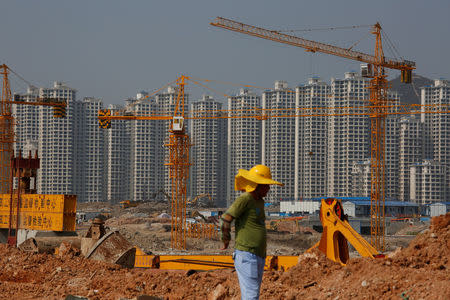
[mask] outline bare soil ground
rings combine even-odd
[[[450,261],[450,214],[432,219],[430,228],[417,235],[406,248],[395,250],[385,259],[375,259],[353,258],[346,267],[329,261],[319,251],[300,255],[298,265],[285,272],[279,271],[265,271],[261,292],[261,299],[429,299],[450,299]],[[3,244],[0,247],[0,295],[2,299],[64,299],[68,294],[83,296],[93,299],[133,299],[140,295],[151,295],[158,299],[240,299],[240,293],[237,277],[233,270],[225,270],[195,273],[191,275],[185,272],[144,269],[124,269],[115,265],[89,260],[78,256],[72,251],[61,251],[59,256],[47,254],[29,254]],[[292,235],[288,234],[272,242],[282,245],[285,241],[286,236],[292,239]],[[132,226],[161,226],[146,221]],[[163,238],[160,242],[156,237],[153,243],[165,247]]]

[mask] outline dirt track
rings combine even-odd
[[[416,237],[407,248],[391,254],[390,258],[373,260],[358,258],[352,259],[348,265],[343,267],[328,260],[319,252],[300,256],[298,265],[285,272],[277,271],[265,272],[261,294],[261,299],[408,299],[450,299],[450,275],[449,271],[450,245],[450,214],[433,219],[430,229]],[[4,245],[0,245],[0,262],[2,266],[0,273],[0,294],[3,299],[62,299],[68,294],[84,296],[90,299],[132,299],[140,294],[152,295],[162,299],[239,299],[240,293],[236,276],[232,270],[205,272],[199,272],[189,276],[185,272],[135,269],[122,269],[117,266],[89,260],[76,256],[70,251],[61,257],[45,254],[28,254]]]

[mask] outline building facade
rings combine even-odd
[[[128,126],[130,141],[130,161],[131,165],[130,184],[130,198],[135,201],[145,201],[156,200],[159,190],[164,189],[164,158],[163,127],[163,120],[130,120]],[[149,116],[160,111],[160,105],[152,99],[148,101],[141,101],[142,97],[146,97],[145,93],[140,93],[136,99],[129,99],[126,101],[128,109],[136,116]]]
[[[227,206],[231,204],[240,193],[234,190],[234,179],[239,169],[244,169],[248,170],[257,164],[261,164],[261,121],[250,118],[234,118],[228,120],[227,137],[228,135],[227,146],[227,159],[228,163],[227,168]],[[247,110],[250,108],[261,108],[261,97],[254,93],[246,89],[241,89],[238,95],[234,96],[228,98],[228,110],[233,110],[237,116],[244,114],[241,110]]]
[[[294,174],[295,178],[294,191],[293,195],[295,199],[306,199],[328,195],[327,161],[328,153],[327,143],[328,137],[328,117],[324,116],[314,116],[312,117],[303,117],[295,118],[295,169]],[[296,87],[296,100],[295,107],[306,108],[298,112],[305,114],[318,112],[314,108],[323,108],[328,107],[330,100],[330,86],[318,78],[310,78],[307,85]]]
[[[424,139],[423,130],[423,124],[417,116],[413,115],[401,117],[399,121],[399,167],[398,165],[399,173],[399,201],[410,201],[410,166],[423,160],[423,143]]]
[[[75,115],[77,111],[76,94],[76,90],[61,82],[54,82],[53,88],[39,88],[39,97],[44,98],[44,97],[55,98],[66,101],[67,105],[65,118],[54,118],[52,107],[39,107],[38,122],[39,133],[38,144],[38,148],[41,164],[38,170],[37,191],[42,194],[76,194],[77,180],[79,177],[75,170],[75,159],[78,155],[75,145],[76,141],[75,129],[76,125],[76,119]]]
[[[191,120],[190,127],[190,134],[192,145],[190,155],[192,163],[190,175],[190,193],[192,198],[202,194],[209,194],[217,207],[226,207],[226,191],[224,187],[226,184],[226,168],[227,164],[226,149],[226,119],[202,119],[200,118]],[[212,97],[204,95],[201,99],[191,104],[191,108],[194,118],[200,116],[202,112],[206,112],[222,110],[222,103],[215,101]]]
[[[349,197],[352,193],[351,181],[352,167],[354,162],[361,161],[370,157],[369,146],[370,142],[369,127],[369,117],[364,115],[358,116],[328,116],[328,195],[336,197]],[[368,79],[361,77],[357,72],[347,72],[344,79],[332,79],[331,84],[331,96],[330,107],[361,107],[361,112],[365,111],[363,107],[366,106],[369,98],[368,89]],[[357,112],[357,108],[352,111]]]
[[[75,193],[78,195],[78,201],[83,202],[99,202],[104,201],[105,187],[104,177],[105,171],[104,156],[105,150],[104,129],[99,127],[98,118],[98,111],[103,108],[103,103],[101,99],[91,98],[84,98],[81,102],[77,103],[78,112],[74,116],[76,125],[74,131],[76,138],[74,145],[78,148],[76,152],[77,160],[74,164],[77,176],[76,181]]]
[[[412,202],[422,205],[434,203],[445,202],[447,184],[446,180],[448,168],[446,164],[431,160],[423,160],[423,161],[412,164],[410,168],[410,193],[409,200]]]
[[[352,169],[352,197],[371,197],[371,168],[370,159],[367,159],[363,161],[357,161],[353,162]]]
[[[284,118],[278,117],[276,118],[268,118],[262,121],[262,126],[261,155],[262,163],[271,169],[272,177],[278,181],[283,183],[284,187],[276,186],[271,187],[271,191],[266,197],[266,202],[276,203],[283,199],[293,198],[295,186],[295,177],[291,175],[295,172],[295,134],[292,133],[295,129],[295,118]],[[279,112],[289,112],[285,109],[293,109],[295,106],[295,94],[294,90],[288,88],[287,82],[283,81],[276,81],[273,90],[267,90],[263,92],[261,101],[263,110],[274,110],[274,113]]]
[[[425,158],[430,158],[441,163],[450,168],[450,115],[446,113],[439,113],[425,114],[421,114],[421,119],[424,124],[425,148]],[[434,85],[423,87],[421,89],[421,105],[450,105],[450,82],[446,80],[440,79],[434,81]],[[446,201],[450,201],[450,177],[446,179],[447,184],[446,193]],[[435,108],[436,112],[441,108]]]
[[[105,184],[105,199],[113,205],[122,201],[131,199],[131,194],[130,190],[132,174],[130,166],[132,165],[131,160],[131,137],[130,132],[131,122],[124,120],[114,120],[111,124],[111,129],[104,130],[105,142],[105,155],[104,159],[105,163],[105,172],[106,176],[104,176]],[[113,112],[123,109],[123,106],[109,105],[108,109],[109,109]]]

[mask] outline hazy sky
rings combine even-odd
[[[123,103],[123,99],[134,96],[140,90],[152,91],[174,80],[181,74],[197,77],[244,84],[250,83],[271,89],[275,80],[286,80],[291,88],[306,81],[310,76],[316,75],[329,82],[331,77],[342,78],[345,71],[359,70],[359,63],[325,54],[310,54],[301,49],[224,30],[208,25],[217,15],[269,29],[303,29],[372,24],[379,22],[403,58],[416,61],[418,74],[434,79],[441,78],[450,79],[450,0],[378,0],[374,1],[356,0],[271,0],[172,1],[168,0],[127,1],[107,0],[76,0],[71,1],[57,0],[0,0],[0,63],[5,63],[27,80],[37,86],[51,87],[54,80],[63,81],[78,91],[78,99],[89,96],[102,98],[105,103]],[[373,38],[367,35],[369,28],[354,30],[310,31],[296,33],[306,38],[347,47],[362,38],[356,49],[373,54]],[[22,92],[27,85],[13,77],[11,83],[13,91]],[[237,88],[229,86],[213,87],[226,94],[236,92]],[[394,56],[389,50],[385,42],[385,56]],[[399,71],[389,71],[396,77]]]

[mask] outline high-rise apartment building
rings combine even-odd
[[[369,118],[366,116],[328,116],[328,196],[345,197],[352,195],[351,178],[353,163],[370,157],[369,146],[370,141],[369,130]],[[355,72],[347,72],[344,79],[332,79],[331,84],[331,97],[329,107],[361,107],[364,112],[363,106],[367,105],[368,97],[368,80],[360,76]]]
[[[410,201],[410,167],[414,164],[422,161],[423,157],[423,142],[424,138],[423,131],[423,124],[416,115],[410,115],[406,116],[402,116],[399,120],[399,167],[399,201]]]
[[[231,204],[240,193],[234,190],[234,179],[239,169],[244,169],[248,170],[257,164],[261,164],[261,121],[250,118],[234,118],[228,120],[228,124],[227,159],[228,163],[227,170],[227,206]],[[228,98],[228,110],[233,110],[237,116],[244,113],[240,111],[261,107],[261,97],[254,93],[246,89],[241,89],[239,94]]]
[[[227,180],[226,175],[226,119],[193,119],[190,124],[190,134],[192,145],[190,151],[190,155],[192,163],[190,174],[190,192],[192,198],[202,194],[209,194],[217,207],[226,207],[226,191],[224,188]],[[191,103],[191,109],[194,118],[203,112],[208,111],[216,111],[222,109],[222,103],[215,101],[212,97],[204,95],[201,100]]]
[[[26,143],[37,143],[40,160],[40,169],[38,169],[37,186],[37,192],[45,194],[77,194],[79,202],[91,201],[104,201],[103,193],[104,183],[102,179],[104,163],[103,161],[104,145],[103,133],[99,127],[97,117],[98,110],[102,108],[102,100],[87,97],[82,101],[76,101],[76,91],[61,82],[55,82],[52,88],[41,88],[29,87],[26,93],[22,95],[17,94],[14,96],[15,100],[36,102],[40,98],[54,98],[66,101],[66,118],[54,118],[52,107],[19,105],[14,105],[14,113],[18,122],[15,129],[17,138],[15,150],[23,150]]]
[[[271,191],[266,197],[266,201],[274,203],[278,202],[283,199],[287,200],[292,198],[294,194],[295,182],[295,177],[293,176],[295,169],[295,118],[269,118],[262,121],[262,136],[261,147],[262,163],[271,169],[272,177],[278,181],[283,183],[284,187],[276,186],[271,187]],[[275,85],[273,90],[267,90],[262,93],[262,109],[281,111],[284,109],[293,109],[295,106],[295,92],[288,88],[287,82],[283,81],[275,81]]]
[[[74,131],[76,124],[75,114],[77,109],[76,96],[76,90],[67,86],[61,82],[55,82],[52,88],[39,88],[39,97],[47,97],[65,100],[67,104],[65,118],[55,118],[53,115],[53,107],[39,107],[38,127],[39,131],[38,147],[41,165],[38,171],[38,183],[37,187],[38,193],[47,194],[76,194],[75,185],[76,187],[75,159],[77,155],[75,146],[76,138]]]
[[[105,137],[105,172],[106,176],[104,176],[105,184],[105,200],[113,204],[119,203],[121,201],[132,199],[130,191],[133,166],[131,169],[132,164],[131,159],[132,154],[131,149],[131,139],[130,132],[131,122],[126,120],[114,120],[111,124],[111,128],[105,129],[104,133]],[[113,112],[123,109],[123,106],[109,105],[108,109],[109,109]]]
[[[352,169],[352,178],[351,176],[352,184],[352,197],[371,197],[371,160],[366,158],[366,160],[353,162]]]
[[[415,163],[410,166],[410,192],[409,197],[410,201],[414,202],[421,205],[439,202],[446,202],[446,195],[447,183],[446,181],[448,168],[445,164],[435,161],[426,159],[420,162]]]
[[[132,120],[128,126],[131,140],[131,146],[130,161],[131,165],[130,188],[130,198],[136,201],[154,200],[159,190],[164,189],[163,140],[162,135],[163,121],[159,120]],[[127,107],[137,116],[149,116],[153,114],[157,114],[160,110],[159,104],[152,99],[147,101],[140,101],[146,93],[142,93],[135,99],[131,99],[127,100]]]
[[[294,191],[293,195],[295,199],[304,199],[327,196],[327,159],[328,119],[326,116],[316,116],[314,117],[307,117],[295,118],[295,129],[294,133],[295,137],[295,169],[294,174],[295,178]],[[317,112],[314,108],[319,108],[328,107],[330,100],[330,86],[316,77],[309,79],[308,84],[296,88],[296,100],[295,107],[304,108],[301,112],[305,114]]]
[[[397,115],[388,115],[385,120],[385,198],[392,200],[398,200],[399,170],[398,172],[399,160],[399,146],[398,148],[399,140],[399,119]],[[397,103],[399,98],[397,93],[392,93],[389,98],[393,99],[393,104]]]
[[[105,173],[104,154],[105,153],[104,140],[105,129],[99,128],[98,117],[98,111],[103,108],[103,103],[101,99],[87,97],[77,104],[79,112],[74,115],[76,121],[75,132],[77,139],[74,145],[79,148],[76,152],[78,158],[74,165],[78,177],[76,181],[77,185],[74,190],[78,196],[78,201],[83,202],[99,202],[104,201],[105,191],[105,183],[103,177]]]
[[[425,157],[434,159],[436,161],[440,162],[450,168],[450,115],[445,113],[435,113],[431,114],[422,114],[421,119],[424,124],[425,148]],[[434,85],[423,87],[421,89],[421,101],[422,105],[450,105],[450,82],[446,80],[440,79],[434,81]],[[450,174],[448,174],[449,178],[447,178],[447,189],[446,193],[447,197],[446,201],[450,201]],[[434,109],[439,111],[439,108]]]
[[[37,143],[39,136],[38,132],[39,132],[38,122],[39,116],[39,107],[31,105],[12,105],[13,114],[15,118],[16,125],[14,129],[15,129],[15,138],[16,142],[14,145],[14,149],[17,155],[19,150],[24,151],[24,147],[25,143]],[[35,87],[28,87],[26,94],[14,94],[14,101],[32,102],[36,102],[39,94],[39,89]],[[29,153],[22,153],[27,157]]]

